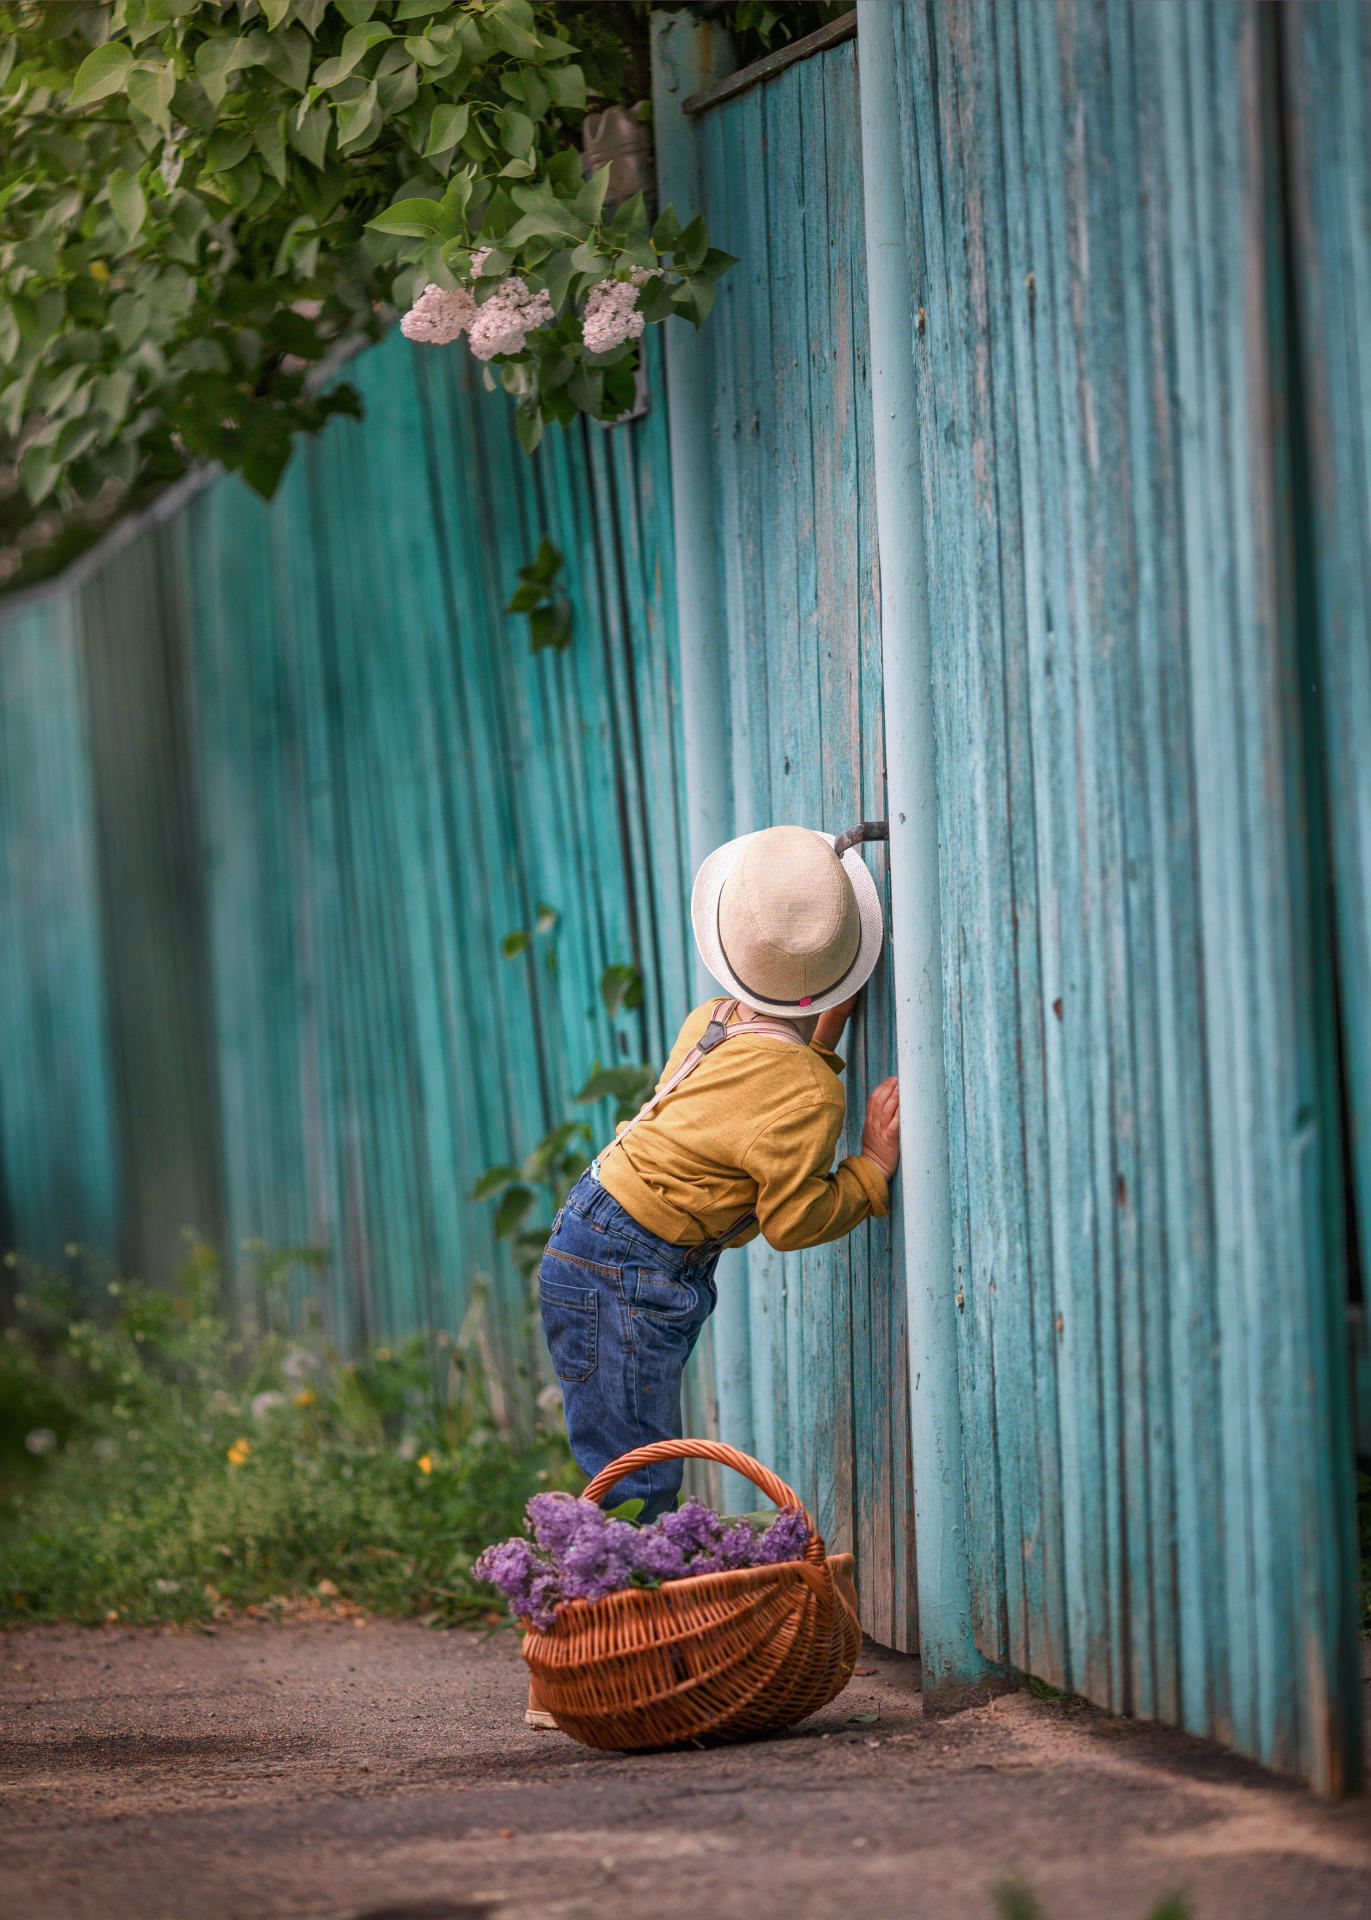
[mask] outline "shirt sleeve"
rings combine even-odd
[[[742,1166],[758,1185],[757,1213],[761,1232],[771,1246],[783,1252],[816,1246],[843,1236],[868,1217],[883,1217],[889,1212],[888,1186],[879,1168],[862,1156],[850,1156],[831,1172],[833,1155],[845,1119],[842,1105],[816,1096],[796,1103],[771,1117],[745,1150]]]

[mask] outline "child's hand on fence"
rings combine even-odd
[[[899,1099],[897,1078],[891,1077],[879,1084],[868,1098],[861,1148],[862,1156],[872,1161],[888,1180],[894,1175],[899,1157]]]

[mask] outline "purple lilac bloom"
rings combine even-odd
[[[475,1576],[500,1588],[516,1614],[529,1617],[540,1631],[551,1627],[558,1605],[573,1598],[592,1601],[631,1586],[652,1586],[693,1575],[771,1564],[803,1557],[809,1529],[802,1509],[787,1509],[761,1534],[745,1519],[726,1527],[719,1516],[693,1499],[644,1529],[609,1517],[600,1507],[565,1493],[534,1495],[526,1509],[533,1540],[516,1538],[486,1549],[472,1568]]]

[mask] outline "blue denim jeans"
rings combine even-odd
[[[540,1305],[547,1343],[564,1398],[569,1441],[575,1462],[591,1477],[617,1456],[651,1441],[682,1436],[681,1386],[683,1370],[717,1298],[713,1277],[722,1243],[715,1240],[696,1247],[674,1247],[635,1221],[588,1171],[574,1187],[557,1219],[540,1267]],[[635,1497],[645,1501],[638,1523],[646,1524],[674,1506],[683,1480],[683,1461],[661,1462],[626,1477],[606,1498],[610,1507]]]

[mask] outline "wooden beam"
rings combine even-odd
[[[774,78],[791,65],[814,56],[856,35],[857,13],[855,9],[809,35],[687,97],[682,104],[682,112],[693,115],[701,113]]]

